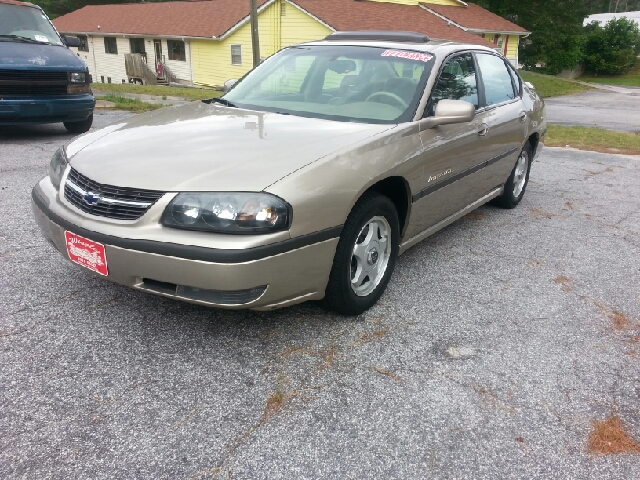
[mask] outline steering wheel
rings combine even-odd
[[[372,94],[368,96],[365,100],[366,101],[370,101],[371,99],[379,96],[384,97],[388,97],[394,100],[404,109],[408,108],[408,105],[402,98],[395,94],[390,92],[383,91],[379,91]]]

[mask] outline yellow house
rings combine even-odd
[[[124,58],[117,55],[145,50],[146,62],[160,73],[168,68],[180,83],[212,87],[222,86],[226,80],[239,78],[251,69],[253,56],[249,12],[249,0],[191,0],[193,1],[87,6],[53,21],[61,33],[79,35],[87,46],[78,53],[85,59],[96,81],[126,81]],[[358,30],[400,30],[424,33],[435,39],[451,40],[490,46],[502,52],[516,65],[519,39],[530,32],[476,5],[456,0],[259,0],[258,16],[261,57],[267,57],[284,47],[299,43],[321,39],[335,31]],[[110,48],[108,42],[118,48]]]

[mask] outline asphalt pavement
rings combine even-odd
[[[545,100],[548,121],[554,124],[572,126],[583,126],[622,131],[640,133],[640,88],[626,87],[617,87],[597,86],[600,88],[578,94],[551,98]],[[614,90],[604,90],[605,87]]]
[[[596,456],[586,450],[592,422],[616,413],[626,423],[628,432],[640,442],[640,158],[547,148],[533,167],[530,185],[520,206],[511,211],[485,206],[411,249],[401,258],[382,302],[357,319],[329,314],[314,302],[269,313],[220,311],[176,302],[109,283],[68,262],[43,240],[30,212],[30,188],[46,173],[49,160],[57,147],[71,137],[59,126],[5,130],[0,136],[0,356],[0,479],[208,479],[363,479],[633,479],[640,473],[640,455]],[[105,111],[95,117],[98,126],[124,117]]]

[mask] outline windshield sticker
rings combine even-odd
[[[46,36],[40,35],[35,35],[35,40],[41,42],[48,42],[48,38]]]
[[[380,56],[387,57],[394,57],[403,58],[425,62],[430,61],[433,57],[432,55],[424,53],[403,51],[391,50],[387,50]]]

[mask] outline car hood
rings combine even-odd
[[[183,106],[167,108],[135,117],[80,137],[67,146],[67,155],[73,168],[96,182],[116,186],[165,191],[261,191],[285,176],[317,160],[343,148],[389,129],[392,125],[377,125],[333,121],[245,110],[200,102],[195,102]]]
[[[6,41],[0,41],[0,69],[54,70],[77,71],[86,71],[87,67],[81,59],[66,47],[46,44],[41,44]]]

